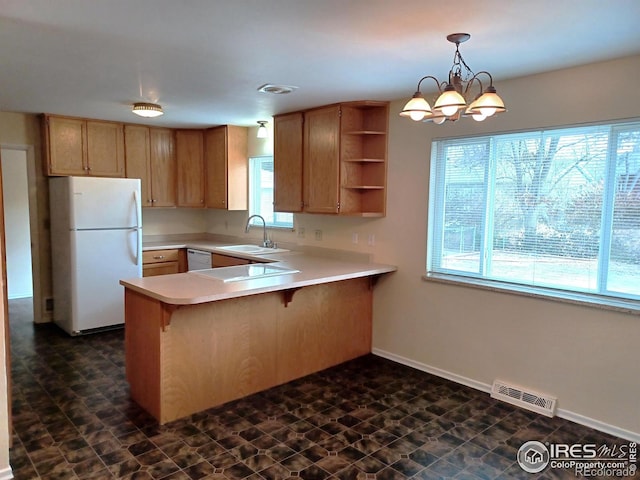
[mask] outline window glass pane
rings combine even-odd
[[[625,124],[589,126],[461,139],[439,140],[433,144],[427,266],[429,273],[486,279],[499,282],[502,286],[516,285],[638,300],[640,296],[640,122]]]
[[[484,142],[446,146],[444,150],[446,161],[444,165],[444,191],[443,206],[442,257],[440,266],[445,269],[451,269],[468,272],[480,273],[480,247],[484,222],[484,208],[486,192],[485,179],[485,174],[488,163],[488,144]]]
[[[265,219],[267,226],[287,228],[293,228],[293,214],[289,213],[273,212],[273,157],[255,157],[249,159],[249,211],[250,215],[256,214],[260,215]],[[254,220],[252,224],[259,225]]]
[[[614,190],[613,221],[611,236],[611,255],[608,274],[607,289],[611,291],[639,295],[638,284],[640,280],[640,128],[622,132],[617,136]]]
[[[536,285],[586,290],[596,288],[598,249],[599,245],[602,203],[594,200],[601,197],[608,137],[596,133],[575,135],[550,133],[531,136],[510,138],[506,136],[496,141],[496,160],[493,246],[490,275],[496,278]]]

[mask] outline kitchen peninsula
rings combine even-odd
[[[372,289],[377,278],[396,269],[392,266],[332,258],[291,251],[272,255],[262,255],[255,260],[295,272],[266,277],[227,281],[205,275],[206,270],[120,281],[125,288],[125,328],[126,372],[133,399],[150,413],[162,424],[295,379],[371,352]],[[230,273],[245,266],[214,269]],[[209,251],[217,252],[214,245]]]

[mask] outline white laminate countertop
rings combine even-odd
[[[240,281],[226,282],[191,272],[121,280],[120,283],[125,287],[165,303],[176,305],[191,305],[257,294],[301,288],[306,286],[378,275],[395,271],[397,267],[390,265],[353,261],[313,255],[299,251],[293,251],[262,255],[251,255],[235,253],[218,249],[230,243],[203,241],[190,241],[186,243],[153,242],[144,244],[144,250],[153,250],[175,248],[192,248],[239,257],[272,262],[276,265],[300,270],[296,273]],[[238,267],[220,267],[226,269],[234,269]]]

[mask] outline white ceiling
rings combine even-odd
[[[197,127],[223,124],[252,125],[277,113],[342,101],[366,99],[391,100],[411,96],[420,77],[429,74],[445,79],[452,62],[455,46],[445,40],[448,33],[471,32],[471,40],[459,46],[465,60],[474,71],[489,70],[499,91],[503,79],[640,53],[640,0],[435,0],[0,0],[0,111],[44,112],[130,122],[143,122],[130,112],[130,105],[137,101],[159,102],[164,107],[165,115],[147,123],[177,127]],[[265,82],[300,87],[290,95],[269,95],[256,91]],[[630,88],[637,88],[638,79],[629,79]]]

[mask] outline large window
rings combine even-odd
[[[293,214],[287,213],[274,212],[273,205],[274,198],[273,189],[273,157],[255,157],[249,159],[249,211],[250,215],[259,214],[265,219],[267,226],[272,227],[289,228],[293,228]],[[259,221],[255,225],[261,225]]]
[[[590,126],[460,139],[447,139],[434,142],[432,150],[427,271],[429,276],[563,297],[640,308],[640,122]]]

